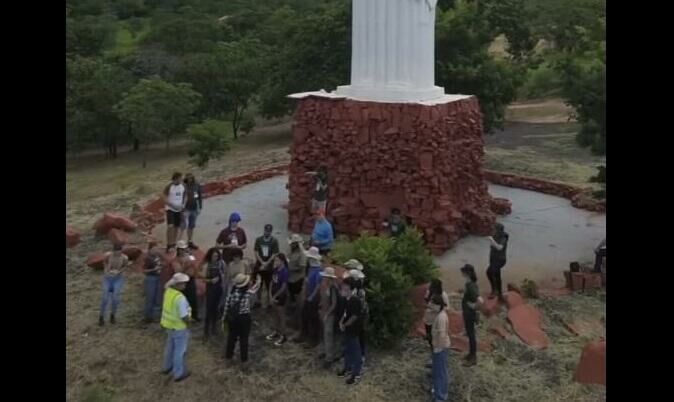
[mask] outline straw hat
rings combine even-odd
[[[327,267],[319,274],[323,277],[332,278],[336,279],[337,277],[335,274],[335,269],[331,267]]]
[[[188,243],[183,240],[179,240],[176,245],[176,248],[179,249],[187,249],[188,247]]]
[[[235,277],[234,279],[234,283],[236,287],[245,287],[250,281],[250,276],[242,273],[238,273]]]
[[[349,276],[357,280],[361,280],[365,278],[365,275],[360,271],[356,269],[351,269],[349,272]]]
[[[288,241],[289,244],[298,243],[302,244],[304,241],[302,237],[298,234],[292,234],[290,238]]]
[[[351,259],[344,263],[344,265],[346,268],[355,269],[359,271],[362,271],[363,269],[364,268],[362,263],[355,259]]]
[[[175,273],[171,279],[165,284],[165,288],[171,287],[177,284],[181,283],[185,283],[189,281],[189,276],[183,273]]]
[[[322,256],[320,255],[319,250],[317,247],[310,247],[308,251],[305,252],[306,257],[312,259],[319,261],[323,260],[322,259]]]

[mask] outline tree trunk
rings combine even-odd
[[[233,135],[235,140],[238,139],[238,131],[240,124],[240,117],[241,115],[239,111],[239,107],[235,105],[232,122]]]
[[[133,151],[135,152],[139,151],[140,147],[140,141],[136,138],[134,138],[133,143]]]

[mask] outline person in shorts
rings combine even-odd
[[[256,261],[254,269],[254,276],[252,280],[256,280],[258,274],[262,280],[262,291],[260,298],[265,308],[271,306],[269,299],[270,295],[269,291],[272,277],[272,260],[280,252],[278,240],[272,235],[273,227],[270,223],[264,226],[264,234],[255,240],[254,250]],[[260,301],[256,301],[254,308],[260,306]]]
[[[187,229],[187,234],[188,246],[193,249],[197,248],[193,242],[193,233],[196,226],[197,218],[203,208],[202,194],[201,185],[196,180],[192,172],[185,175],[184,185],[185,191],[185,205],[181,227],[177,239],[181,239],[184,230]]]
[[[268,341],[275,341],[273,345],[280,346],[287,341],[285,319],[285,307],[288,297],[288,283],[289,275],[288,262],[286,256],[282,253],[276,255],[273,260],[273,271],[271,281],[270,298],[274,308],[274,332],[266,337]]]
[[[163,192],[165,199],[166,221],[167,250],[175,246],[177,239],[177,233],[182,224],[183,218],[183,211],[185,207],[186,198],[185,195],[185,188],[182,182],[182,174],[177,172],[172,175],[172,181],[165,187]]]

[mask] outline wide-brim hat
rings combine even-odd
[[[188,243],[183,240],[181,240],[176,243],[176,248],[179,249],[188,249]]]
[[[245,287],[250,281],[250,275],[242,274],[244,273],[239,273],[235,276],[234,281],[234,285],[237,287]]]
[[[288,241],[289,244],[298,243],[302,244],[304,241],[301,235],[297,234],[292,234]]]
[[[356,269],[362,272],[363,268],[364,268],[362,263],[355,259],[351,259],[344,263],[345,268]]]
[[[361,280],[365,278],[365,276],[362,272],[362,271],[355,269],[351,269],[349,272],[349,276],[357,280]]]
[[[327,267],[319,274],[323,277],[331,278],[336,279],[337,277],[335,273],[335,269],[331,267]]]
[[[183,273],[175,273],[172,278],[168,281],[167,282],[165,286],[166,288],[171,287],[177,284],[189,282],[189,276]]]
[[[309,258],[314,259],[318,261],[320,261],[322,260],[322,256],[321,256],[318,248],[316,247],[310,247],[308,251],[305,252],[306,257]]]

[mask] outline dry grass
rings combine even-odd
[[[188,364],[194,376],[177,386],[159,374],[165,335],[156,324],[147,328],[141,322],[142,298],[142,276],[132,273],[124,287],[118,325],[100,328],[96,325],[100,292],[100,273],[95,273],[85,266],[86,255],[109,247],[106,241],[95,239],[88,229],[98,215],[107,210],[129,213],[133,203],[158,193],[174,170],[189,170],[183,148],[168,150],[153,150],[148,169],[141,169],[138,155],[124,154],[116,161],[98,161],[92,156],[68,163],[67,171],[67,222],[85,231],[82,243],[66,255],[67,304],[66,315],[66,398],[70,401],[206,401],[233,398],[242,402],[262,401],[289,402],[309,400],[324,401],[426,401],[428,388],[424,365],[428,360],[428,346],[419,339],[407,339],[397,350],[371,355],[368,370],[361,384],[351,389],[332,373],[323,370],[313,352],[290,343],[281,350],[263,340],[268,330],[268,317],[258,312],[252,334],[250,375],[241,375],[238,365],[227,368],[219,358],[223,343],[202,344],[200,328],[195,328],[189,348]],[[579,385],[571,381],[584,342],[603,335],[603,327],[597,324],[606,306],[600,295],[541,300],[536,302],[544,314],[545,329],[553,342],[549,350],[533,352],[515,337],[497,341],[492,354],[481,354],[478,367],[467,369],[459,365],[459,354],[450,354],[451,401],[596,401],[605,399],[605,387]],[[593,172],[594,159],[573,146],[573,126],[543,126],[532,131],[530,126],[511,126],[510,130],[487,139],[487,164],[489,168],[580,183]],[[242,140],[221,160],[196,174],[203,181],[236,174],[288,161],[289,124],[264,127]],[[574,337],[563,326],[563,321],[574,317],[584,336]],[[511,112],[538,116],[534,105],[526,111]],[[478,330],[479,338],[487,337],[485,321]],[[502,316],[493,319],[504,321]]]

